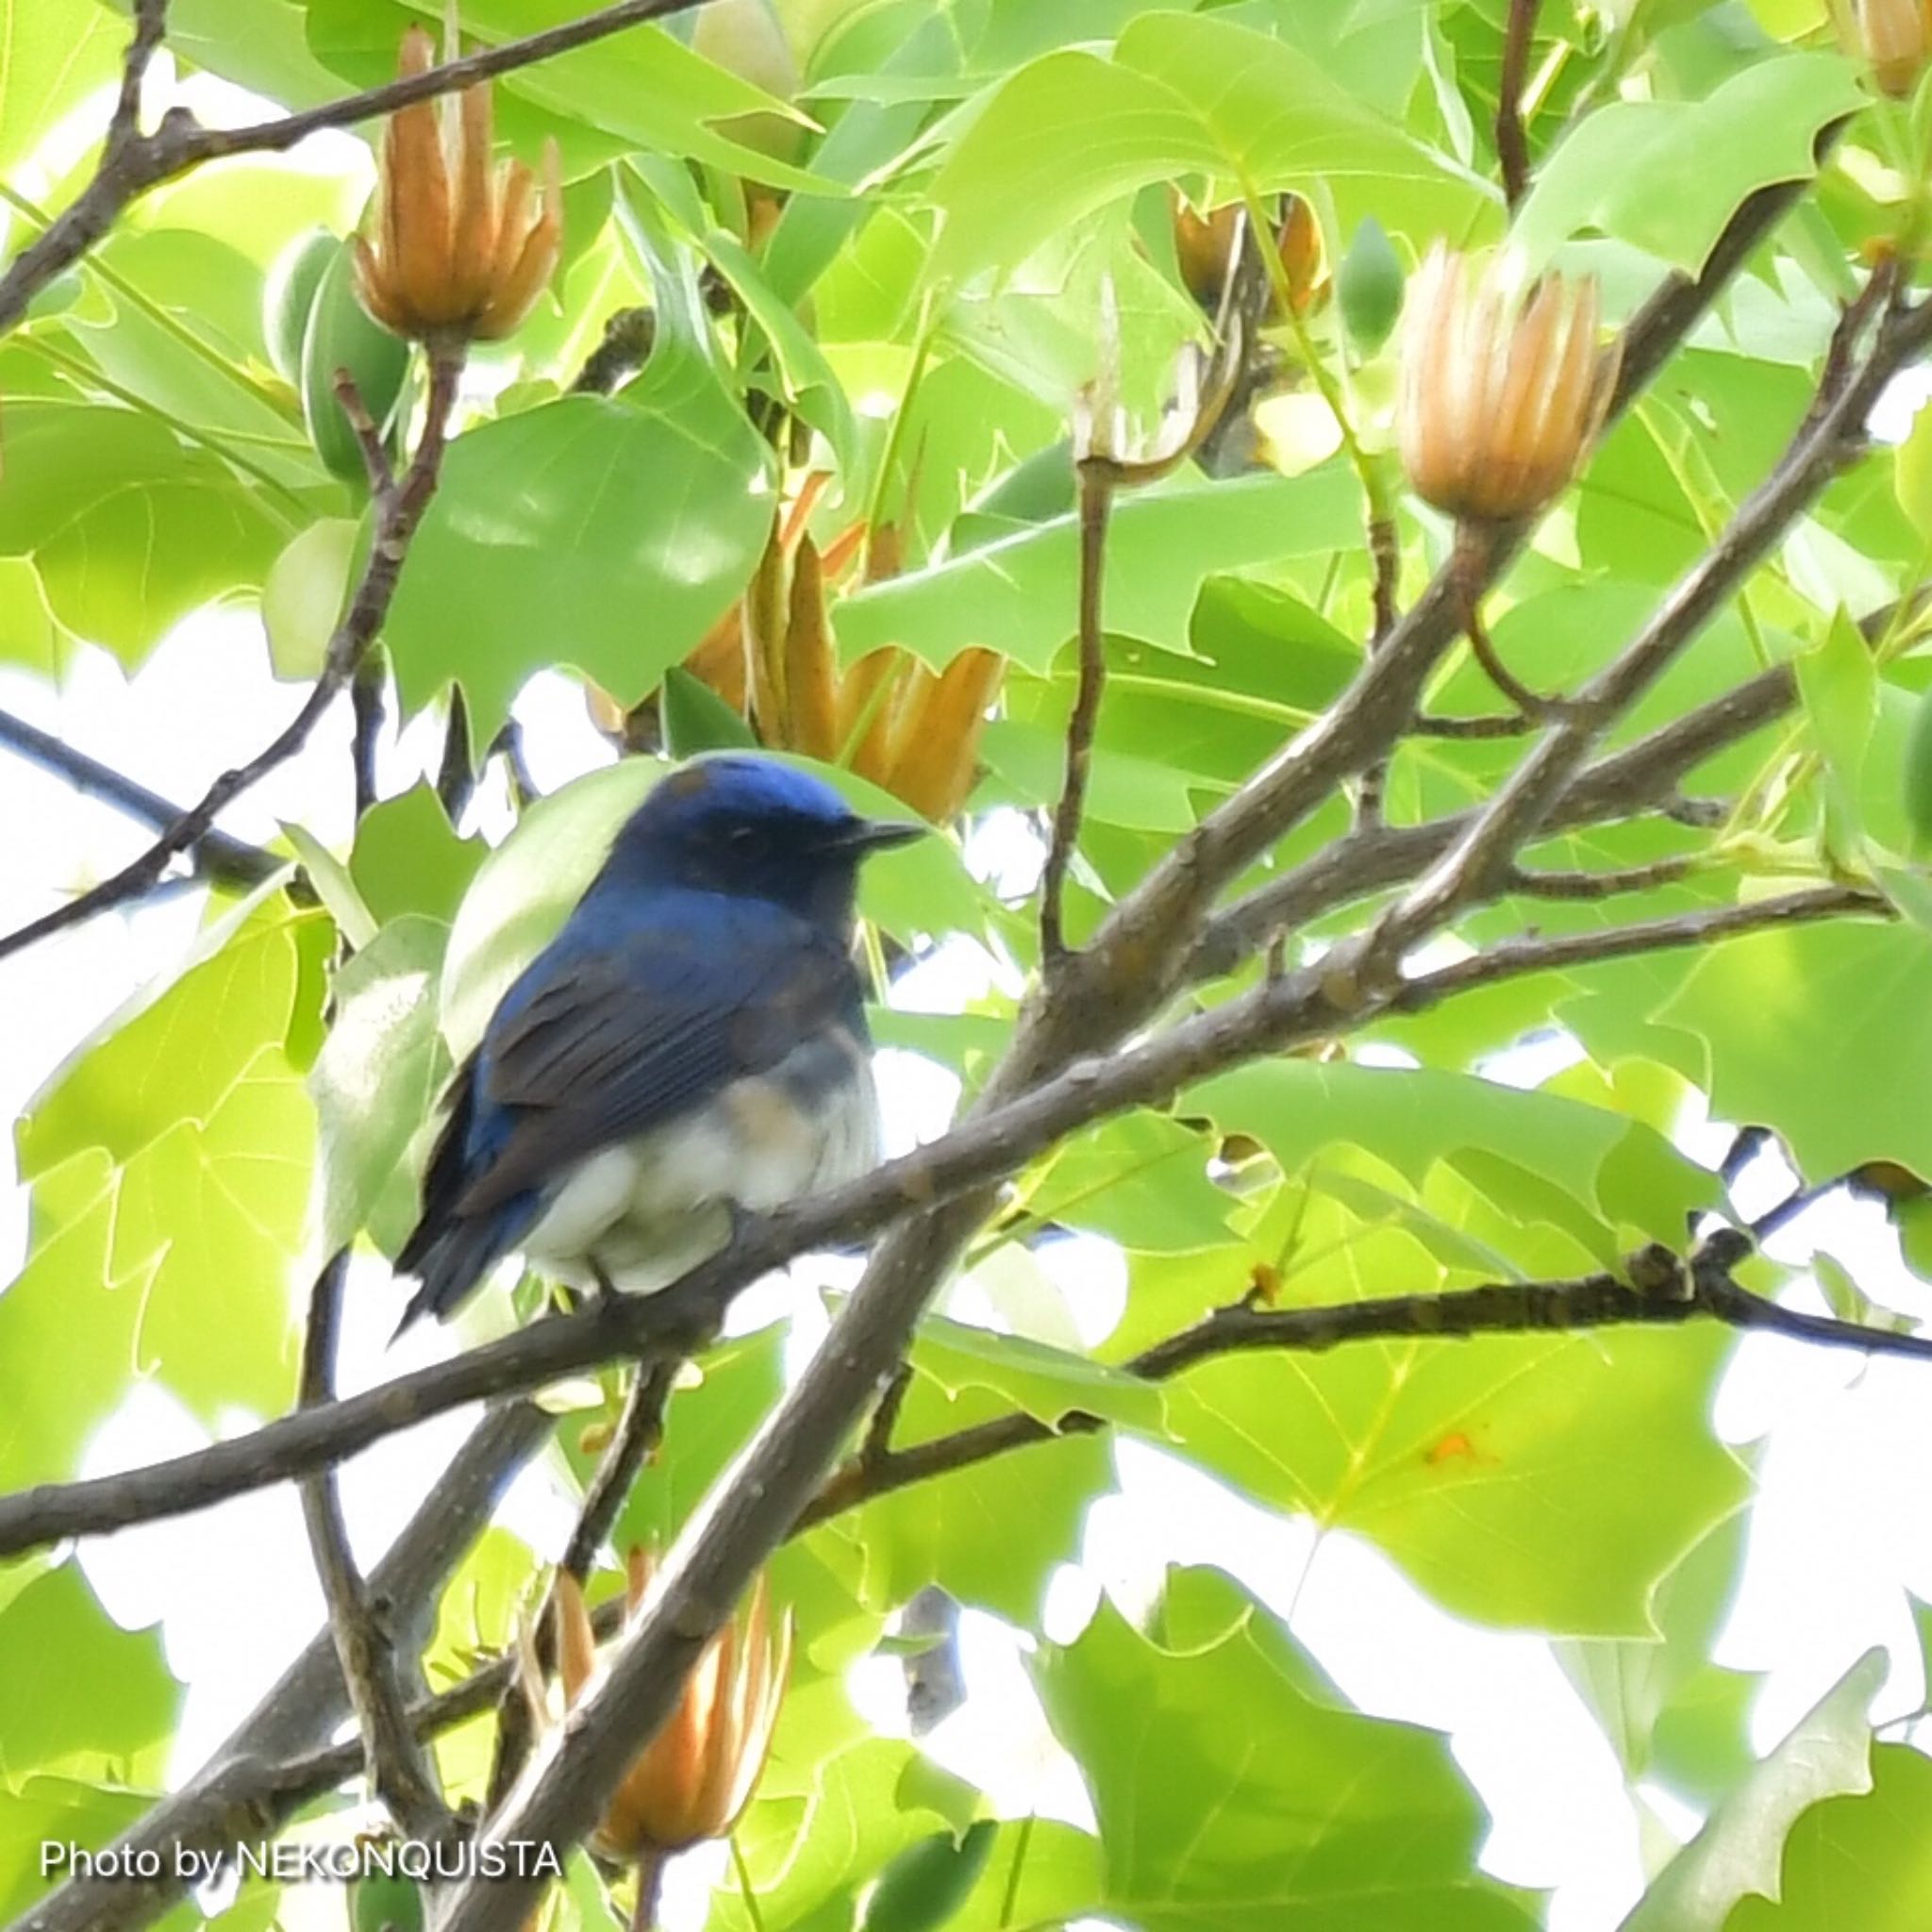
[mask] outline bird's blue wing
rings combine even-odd
[[[628,1141],[700,1105],[733,1079],[769,1070],[805,1036],[840,1019],[858,1019],[858,980],[844,952],[807,924],[772,908],[722,904],[706,896],[694,907],[671,906],[648,924],[600,933],[593,920],[565,932],[506,997],[488,1029],[475,1066],[468,1171],[456,1208],[463,1216],[486,1213],[603,1147]]]

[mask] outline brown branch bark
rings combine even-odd
[[[1527,191],[1530,172],[1527,146],[1522,118],[1522,105],[1540,0],[1510,0],[1505,28],[1494,135],[1507,205],[1515,211]]]
[[[428,1760],[409,1724],[395,1649],[351,1550],[332,1465],[308,1475],[300,1485],[304,1517],[343,1677],[361,1737],[370,1785],[407,1836],[431,1843],[447,1840],[456,1825]],[[341,1298],[349,1257],[346,1247],[330,1258],[312,1286],[301,1373],[299,1401],[310,1409],[332,1400]]]
[[[56,776],[67,780],[81,793],[108,805],[151,829],[161,830],[180,816],[181,808],[124,774],[12,714],[0,709],[0,744]],[[198,875],[243,890],[253,889],[284,869],[291,861],[219,830],[208,829],[184,850]]]
[[[558,1567],[582,1585],[627,1499],[639,1473],[661,1439],[664,1415],[680,1364],[675,1358],[638,1367],[613,1436],[585,1492],[577,1520]],[[496,1740],[485,1807],[493,1810],[520,1773],[535,1736],[533,1716],[519,1683],[508,1683],[496,1704]],[[556,1665],[555,1582],[553,1578],[533,1619],[533,1641],[538,1669],[547,1674]]]
[[[153,1861],[156,1877],[73,1878],[20,1919],[15,1932],[131,1932],[161,1916],[187,1890],[175,1860],[177,1846],[202,1855],[231,1851],[236,1842],[272,1835],[307,1801],[341,1784],[362,1766],[360,1738],[335,1746],[327,1742],[348,1707],[331,1628],[325,1626],[200,1771],[121,1835],[114,1849],[133,1856],[120,1869],[133,1873]],[[369,1580],[372,1594],[391,1607],[391,1626],[398,1645],[419,1650],[428,1638],[433,1606],[441,1586],[491,1516],[512,1474],[547,1437],[554,1420],[530,1403],[515,1402],[497,1407],[480,1422]],[[453,1724],[488,1705],[429,1700]],[[422,1730],[423,1703],[410,1706],[411,1727]]]
[[[1111,459],[1089,457],[1076,465],[1080,545],[1078,608],[1078,682],[1067,729],[1063,785],[1054,814],[1041,884],[1040,932],[1043,972],[1054,974],[1067,950],[1063,921],[1064,890],[1080,835],[1093,743],[1106,680],[1103,597],[1107,534],[1118,476]]]

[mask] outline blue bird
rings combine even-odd
[[[878,1122],[861,985],[851,957],[857,870],[867,854],[915,838],[924,826],[862,819],[824,782],[776,761],[739,753],[691,761],[659,782],[619,832],[608,859],[557,937],[508,989],[450,1091],[450,1111],[426,1168],[421,1218],[396,1262],[421,1281],[401,1323],[454,1310],[502,1256],[518,1250],[545,1272],[579,1287],[659,1288],[728,1239],[734,1214],[762,1211],[863,1174],[878,1159]]]

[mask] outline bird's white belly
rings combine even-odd
[[[565,1178],[524,1244],[526,1257],[542,1271],[579,1287],[596,1286],[598,1272],[622,1290],[647,1291],[665,1286],[729,1240],[733,1209],[760,1213],[861,1175],[878,1161],[877,1103],[869,1059],[862,1048],[819,1039],[802,1045],[767,1074],[740,1079],[703,1107],[633,1141],[590,1155]]]

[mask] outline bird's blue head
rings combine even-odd
[[[735,753],[693,759],[661,780],[623,826],[591,891],[668,886],[772,901],[841,932],[851,925],[858,866],[869,853],[905,842],[926,829],[916,823],[866,820],[825,782],[771,758]]]

